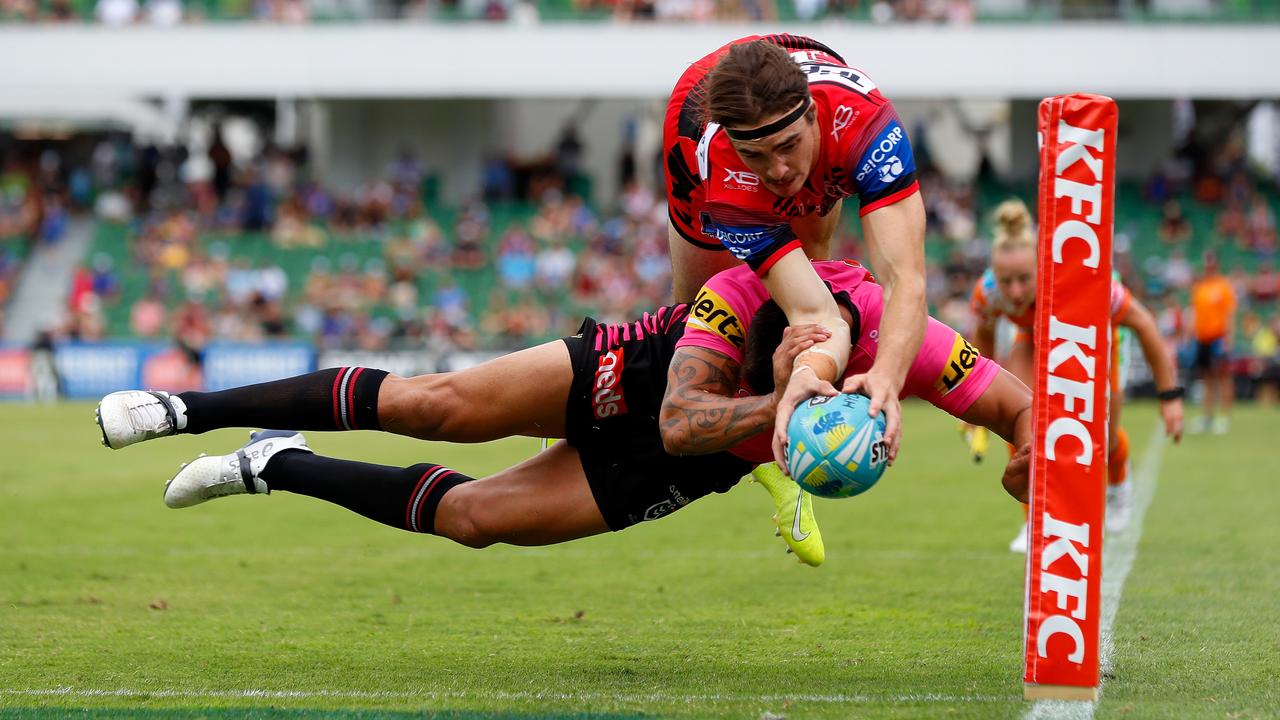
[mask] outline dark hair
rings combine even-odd
[[[766,117],[779,114],[792,109],[809,96],[808,82],[805,74],[782,47],[766,40],[758,40],[731,46],[707,76],[705,83],[705,120],[729,127],[745,128],[758,126]]]
[[[742,375],[750,389],[758,395],[774,392],[773,365],[773,354],[781,343],[784,330],[789,324],[785,314],[775,301],[771,299],[764,302],[752,317],[745,344]],[[860,313],[841,292],[834,295],[837,303],[851,312],[850,332],[851,342],[856,342],[860,332]]]

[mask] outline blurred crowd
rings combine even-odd
[[[205,179],[189,180],[192,156],[186,149],[134,146],[120,136],[107,136],[92,149],[89,173],[91,205],[108,236],[114,227],[122,238],[100,242],[76,273],[68,303],[68,318],[56,336],[74,339],[96,339],[123,332],[139,338],[171,338],[195,354],[210,341],[251,341],[287,337],[306,338],[328,348],[431,347],[438,350],[511,349],[572,332],[584,312],[619,321],[666,299],[669,293],[665,205],[633,179],[621,194],[618,212],[602,217],[569,188],[580,183],[573,144],[562,139],[536,167],[492,169],[476,198],[457,209],[427,209],[431,183],[425,165],[410,152],[402,153],[380,176],[348,193],[338,192],[310,177],[306,151],[268,147],[249,162],[236,163],[218,138],[200,159],[212,168]]]
[[[134,25],[170,26],[208,21],[247,21],[292,24],[332,20],[400,19],[410,21],[441,19],[464,19],[532,24],[544,20],[599,18],[625,22],[774,22],[793,18],[800,21],[849,19],[879,22],[934,22],[969,23],[976,17],[973,0],[393,0],[387,3],[370,0],[0,0],[0,21],[54,23],[93,22],[115,27]]]

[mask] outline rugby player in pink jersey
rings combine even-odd
[[[901,434],[899,398],[905,371],[921,342],[926,317],[923,250],[925,218],[908,137],[892,105],[865,72],[849,66],[838,53],[814,39],[788,34],[743,37],[692,63],[677,81],[666,110],[663,150],[667,174],[668,230],[675,299],[696,303],[695,291],[715,273],[745,262],[761,279],[793,325],[819,324],[832,335],[795,359],[798,376],[789,384],[774,426],[780,444],[793,406],[802,399],[829,390],[831,381],[844,376],[844,389],[870,396],[870,414],[885,411],[890,463],[897,454]],[[889,291],[878,361],[854,374],[846,374],[850,335],[833,300],[806,260],[828,258],[844,199],[856,196],[870,262]],[[768,488],[781,516],[808,498],[774,466],[763,466],[752,474]],[[788,544],[806,561],[822,554],[821,537],[815,526],[802,543],[787,535]]]
[[[499,358],[464,371],[403,378],[370,368],[332,368],[282,380],[216,392],[121,391],[104,397],[97,411],[104,444],[115,449],[167,435],[204,432],[221,427],[290,427],[308,430],[380,430],[428,440],[480,442],[516,435],[565,438],[527,461],[480,480],[434,462],[399,468],[314,455],[300,432],[275,430],[255,433],[243,448],[220,456],[201,456],[183,467],[165,486],[165,504],[179,509],[228,495],[283,491],[318,497],[395,528],[444,536],[473,548],[498,543],[539,545],[563,542],[660,518],[710,493],[727,491],[758,462],[767,461],[774,408],[791,375],[795,357],[830,334],[814,325],[795,328],[779,341],[785,319],[776,311],[769,340],[752,341],[752,316],[692,314],[688,305],[666,306],[629,323],[602,326],[588,317],[578,334]],[[908,373],[910,391],[1018,443],[1022,441],[1030,396],[1024,386],[983,358],[959,355],[955,332],[931,325],[934,338]],[[852,354],[854,371],[874,361],[883,293],[859,266],[823,262],[820,273],[838,294],[846,322],[860,331]],[[734,300],[718,309],[754,313],[765,297],[760,281],[746,268],[714,277],[707,290]],[[731,428],[698,424],[715,413],[703,404],[685,413],[679,403],[718,391],[750,411]],[[740,396],[743,363],[732,324],[743,329],[742,346],[751,354],[747,366],[762,388],[756,396]],[[681,376],[695,361],[707,364],[693,371],[702,378],[713,365],[723,374],[714,382],[691,383],[683,377],[667,392],[669,367]],[[1025,495],[1026,466],[1011,463],[1002,483],[1017,498]],[[682,416],[675,424],[658,425],[669,405]],[[669,439],[680,444],[677,455],[663,449]],[[683,335],[693,333],[693,340],[676,351]]]
[[[772,433],[760,432],[781,400],[767,392],[774,389],[768,375],[760,372],[762,349],[778,342],[785,319],[779,316],[760,280],[745,268],[737,268],[715,275],[698,295],[709,307],[694,309],[672,358],[660,423],[664,445],[671,455],[723,451],[759,464],[772,459],[785,468],[785,448]],[[962,420],[972,412],[983,419],[976,425],[993,426],[991,404],[1002,405],[996,414],[1008,422],[993,430],[1019,448],[1030,441],[1030,395],[1025,385],[978,352],[958,332],[930,317],[922,346],[907,369],[900,397],[920,397]],[[879,352],[880,330],[884,312],[884,291],[860,264],[849,261],[827,261],[811,263],[853,329],[855,338],[845,376],[852,376],[873,365]],[[767,327],[755,325],[763,319]]]

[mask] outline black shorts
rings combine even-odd
[[[1196,342],[1193,368],[1201,372],[1207,372],[1221,365],[1229,359],[1225,347],[1225,341],[1220,338],[1213,340]]]
[[[564,339],[572,360],[574,375],[566,410],[566,441],[578,450],[581,464],[599,509],[610,529],[617,531],[643,521],[661,518],[712,492],[727,492],[755,465],[724,452],[697,456],[670,456],[664,450],[658,426],[658,415],[666,382],[667,367],[679,332],[649,333],[642,337],[600,331],[624,326],[601,326],[588,317],[577,335]],[[601,334],[614,340],[597,344],[596,339]]]

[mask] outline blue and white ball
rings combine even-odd
[[[817,496],[839,498],[857,495],[873,487],[887,468],[888,449],[884,439],[886,423],[883,411],[873,418],[868,414],[869,398],[859,394],[841,394],[833,397],[817,396],[801,403],[793,413],[788,426],[788,468],[791,476],[803,489]]]

